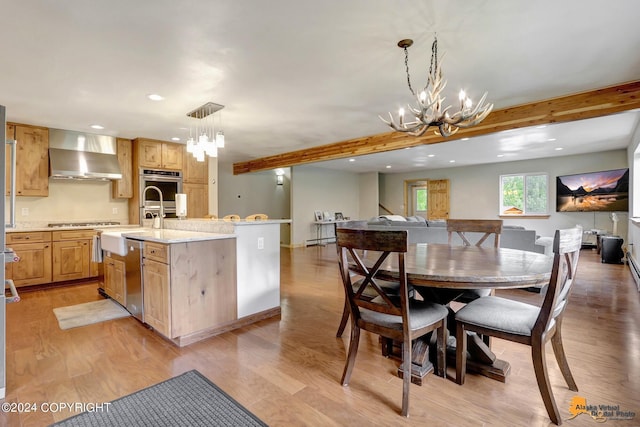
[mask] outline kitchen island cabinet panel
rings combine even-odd
[[[215,240],[177,244],[171,245],[171,289],[172,333],[173,337],[182,337],[217,326],[228,324],[237,319],[236,298],[236,261],[235,257],[236,245],[235,239],[220,239]]]
[[[144,303],[144,321],[159,333],[170,339],[173,335],[171,328],[170,284],[170,270],[169,265],[146,258],[143,262],[143,275],[144,291],[143,295]]]

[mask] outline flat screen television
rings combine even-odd
[[[561,176],[556,177],[556,212],[596,212],[629,211],[629,168],[618,169]]]

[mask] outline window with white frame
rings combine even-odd
[[[516,216],[529,215],[548,215],[548,175],[545,173],[532,173],[528,174],[522,174],[500,175],[500,215],[512,215]]]

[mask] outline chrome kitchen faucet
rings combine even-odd
[[[158,187],[154,186],[148,186],[144,188],[142,198],[143,196],[142,205],[145,206],[146,198],[146,194],[147,190],[152,189],[156,191],[157,191],[160,200],[159,213],[158,215],[159,219],[159,229],[163,229],[163,219],[164,215],[163,202],[163,198],[161,190]],[[140,220],[141,226],[143,219],[141,215]]]

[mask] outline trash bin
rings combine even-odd
[[[601,263],[623,264],[622,258],[623,260],[624,254],[622,248],[623,240],[620,236],[601,236]]]

